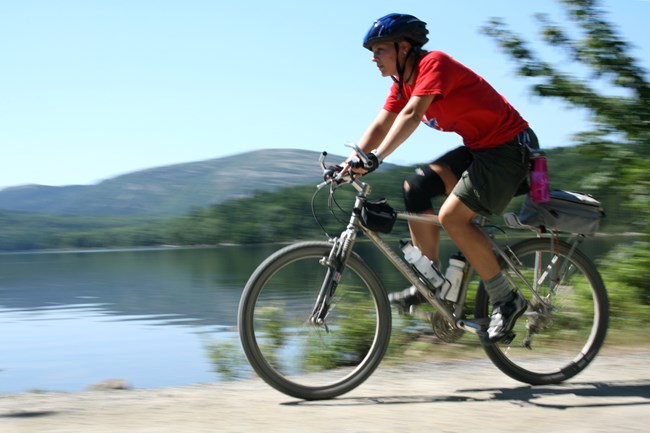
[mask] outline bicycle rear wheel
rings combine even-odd
[[[541,300],[535,297],[513,270],[502,262],[502,267],[529,302],[529,309],[517,322],[514,329],[516,336],[509,344],[498,343],[484,346],[486,354],[498,368],[512,378],[533,385],[552,384],[564,381],[584,370],[597,354],[605,339],[608,323],[608,298],[602,278],[591,260],[580,251],[563,241],[541,238],[522,241],[511,248],[519,271],[540,296]],[[482,282],[478,290],[475,307],[477,319],[488,321],[490,305]]]
[[[378,277],[356,253],[351,254],[341,275],[331,308],[323,326],[311,325],[309,320],[328,268],[318,262],[323,258],[327,258],[333,245],[325,242],[301,242],[281,249],[262,263],[251,276],[243,292],[239,307],[238,322],[241,341],[248,360],[259,376],[274,388],[288,395],[307,400],[330,399],[350,391],[367,379],[379,364],[388,346],[391,328],[391,313],[387,295]]]

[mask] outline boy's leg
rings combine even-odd
[[[437,225],[419,222],[409,221],[408,224],[411,237],[413,244],[418,247],[423,254],[439,267],[439,248],[440,230]],[[433,163],[429,167],[438,177],[437,181],[440,185],[439,190],[436,195],[449,194],[458,180],[448,168]],[[414,212],[434,215],[435,211],[431,205],[431,196],[426,199],[430,208],[416,211],[409,209],[409,211]],[[404,192],[406,198],[411,192],[412,187],[407,181],[404,184]]]
[[[471,264],[484,281],[492,278],[501,271],[488,239],[473,223],[477,213],[464,204],[453,192],[444,202],[439,212],[439,217],[442,225],[447,233]]]
[[[488,239],[472,222],[477,214],[490,215],[500,215],[527,174],[527,158],[524,150],[518,143],[513,141],[492,149],[474,152],[474,160],[441,208],[439,215],[442,225],[482,278],[493,308],[485,342],[497,341],[509,333],[515,322],[526,310],[526,301],[520,294],[513,292],[501,271]]]
[[[501,270],[487,238],[472,222],[477,214],[463,204],[453,193],[442,206],[439,215],[445,230],[475,269],[485,284],[485,288],[493,307],[490,323],[487,330],[487,336],[482,340],[486,343],[495,342],[507,335],[513,327],[517,319],[526,311],[527,305],[526,301],[520,294],[513,292]]]
[[[404,195],[406,210],[413,213],[435,214],[431,199],[437,196],[448,195],[457,183],[461,174],[471,162],[471,153],[466,147],[460,147],[449,152],[426,167],[420,168],[404,182]],[[439,248],[440,228],[432,224],[413,222],[409,221],[409,229],[413,243],[428,258],[440,269],[440,264],[438,252]],[[400,312],[410,312],[412,307],[425,301],[416,288],[412,286],[407,289],[389,294],[389,299],[393,305],[397,307]]]
[[[407,178],[403,184],[405,205],[407,211],[416,213],[435,214],[432,202],[433,198],[450,194],[463,173],[471,163],[473,158],[471,152],[468,148],[462,146],[448,152],[427,166],[417,169],[415,173]],[[435,263],[439,263],[438,250],[440,232],[439,227],[432,224],[413,222],[409,222],[409,229],[414,245],[418,247],[424,255]]]

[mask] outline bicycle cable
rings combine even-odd
[[[327,206],[330,212],[336,221],[342,225],[346,225],[346,222],[339,218],[336,213],[334,206],[335,205],[341,213],[345,213],[344,209],[341,206],[336,200],[334,192],[336,188],[333,184],[330,184],[328,198],[327,202]],[[322,188],[316,190],[312,196],[311,203],[311,207],[312,215],[314,219],[321,229],[324,234],[328,239],[332,238],[329,234],[317,215],[315,209],[315,201],[317,196],[319,192],[326,188]]]
[[[499,226],[494,224],[490,224],[485,226],[486,229],[489,229],[500,232],[504,237],[505,235],[505,245],[509,244],[509,237],[507,231],[501,226]]]

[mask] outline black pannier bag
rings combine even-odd
[[[366,201],[365,205],[362,210],[361,215],[362,224],[370,230],[383,233],[390,233],[397,217],[397,213],[388,203],[384,198],[376,201]]]
[[[543,203],[535,203],[531,200],[530,195],[527,195],[520,211],[517,216],[520,224],[540,229],[544,231],[555,231],[587,235],[593,235],[598,230],[601,218],[605,216],[601,203],[588,194],[561,190],[550,190],[550,201]]]

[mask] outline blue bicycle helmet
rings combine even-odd
[[[379,42],[389,41],[398,42],[402,40],[407,40],[418,49],[428,42],[427,34],[426,23],[411,15],[395,13],[391,13],[376,20],[367,33],[363,41],[363,46],[370,51],[373,44]]]

